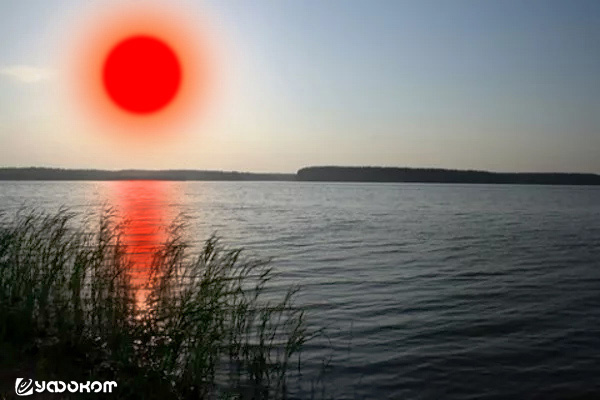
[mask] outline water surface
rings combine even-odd
[[[600,194],[599,187],[472,185],[260,182],[0,182],[0,209],[10,214],[24,204],[54,212],[62,205],[90,215],[106,205],[113,206],[132,221],[128,234],[137,244],[140,264],[144,262],[144,251],[162,240],[161,228],[183,212],[189,225],[187,234],[197,246],[215,231],[230,245],[246,247],[252,254],[275,258],[278,288],[282,290],[295,283],[303,287],[298,301],[309,308],[311,326],[325,327],[329,339],[319,338],[305,348],[307,368],[320,368],[316,360],[332,357],[325,376],[327,397],[356,399],[519,398],[562,398],[600,392]]]

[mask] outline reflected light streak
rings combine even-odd
[[[125,221],[123,228],[123,241],[127,248],[132,265],[131,274],[132,282],[136,288],[136,304],[141,310],[145,309],[145,305],[153,258],[155,250],[164,243],[167,238],[167,229],[175,216],[173,211],[168,208],[172,198],[172,186],[169,182],[153,181],[118,181],[114,183],[114,204],[118,211]]]

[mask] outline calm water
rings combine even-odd
[[[274,257],[281,288],[293,282],[303,287],[299,300],[310,309],[311,326],[325,327],[330,340],[318,339],[305,349],[307,363],[331,355],[331,365],[325,376],[328,397],[367,399],[510,398],[569,398],[600,391],[600,188],[523,186],[229,182],[0,182],[0,209],[12,211],[24,203],[55,211],[61,204],[89,214],[111,204],[133,221],[131,234],[142,249],[161,239],[155,229],[183,211],[190,221],[190,236],[199,243],[216,230],[228,244],[245,247],[256,255]]]

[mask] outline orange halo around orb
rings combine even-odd
[[[192,21],[170,9],[137,6],[113,11],[89,19],[78,33],[79,42],[72,53],[70,80],[77,97],[77,104],[85,108],[86,118],[103,127],[103,131],[118,132],[122,134],[142,134],[146,139],[151,134],[172,132],[176,126],[203,111],[213,86],[215,68],[205,39],[207,35],[199,29],[197,21]]]

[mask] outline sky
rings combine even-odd
[[[208,22],[213,32],[208,38],[218,45],[223,89],[208,114],[171,135],[168,143],[116,143],[114,137],[90,128],[73,112],[61,85],[61,60],[78,19],[114,5],[115,0],[3,0],[0,4],[0,166],[40,166],[78,168],[216,169],[267,172],[291,172],[308,165],[372,165],[540,172],[600,172],[600,1],[555,1],[447,1],[259,0],[250,2],[239,0],[165,2],[170,7],[184,7],[192,18]]]

